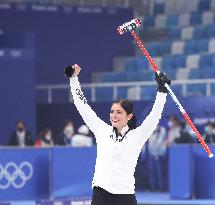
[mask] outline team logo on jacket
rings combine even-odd
[[[85,105],[87,103],[87,101],[83,93],[80,89],[76,89],[76,94],[78,95],[79,99],[83,100]]]
[[[123,138],[123,137],[115,134],[111,134],[113,135],[110,135],[110,137],[113,141],[118,142],[116,141],[121,142],[122,142]]]

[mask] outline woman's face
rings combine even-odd
[[[116,127],[116,128],[121,130],[124,127],[128,124],[128,121],[132,118],[133,114],[127,114],[126,112],[119,103],[114,103],[111,108],[110,115],[110,119],[112,126]]]
[[[16,128],[16,129],[20,131],[24,131],[25,130],[25,126],[22,122],[18,122]]]

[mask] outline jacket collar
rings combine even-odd
[[[124,127],[123,127],[120,133],[123,137],[128,130],[129,130],[129,126],[127,125]]]

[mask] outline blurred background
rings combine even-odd
[[[125,98],[133,101],[139,125],[150,112],[155,99],[156,87],[153,70],[130,34],[119,35],[116,30],[118,26],[134,18],[142,19],[142,25],[135,31],[161,71],[165,72],[172,80],[171,88],[211,149],[215,154],[215,0],[67,0],[0,0],[0,91],[1,95],[0,102],[0,205],[45,205],[90,204],[92,191],[91,184],[96,156],[96,143],[94,137],[82,120],[73,103],[69,88],[69,80],[62,74],[65,66],[77,63],[82,69],[79,79],[88,102],[100,118],[109,124],[109,114],[111,103],[114,99]],[[215,204],[215,160],[209,158],[192,131],[187,125],[173,100],[169,96],[159,125],[142,149],[135,172],[136,186],[136,193],[138,204],[164,205],[181,204],[201,205]]]

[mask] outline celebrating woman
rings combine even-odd
[[[86,124],[95,135],[97,146],[97,156],[94,175],[92,183],[93,193],[91,205],[137,205],[135,194],[135,181],[134,174],[139,154],[144,144],[153,132],[157,125],[161,117],[165,102],[166,102],[167,90],[164,84],[166,83],[170,84],[171,82],[166,75],[161,72],[160,75],[156,74],[155,78],[158,84],[156,100],[150,113],[140,126],[136,128],[136,118],[133,109],[132,103],[125,99],[114,101],[110,109],[110,121],[111,125],[107,124],[99,118],[87,103],[87,101],[83,94],[77,77],[82,69],[76,64],[71,66],[71,70],[66,69],[65,73],[70,79],[70,84],[75,106]]]

